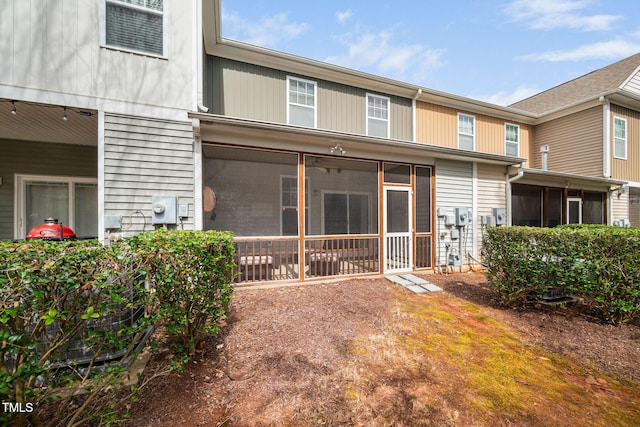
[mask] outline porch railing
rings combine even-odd
[[[316,278],[329,276],[354,275],[379,272],[379,236],[315,237],[304,239],[304,265],[301,265],[300,242],[299,238],[282,237],[248,238],[240,237],[235,240],[236,250],[235,259],[236,265],[235,270],[237,283],[250,283],[272,281],[301,280],[301,269],[305,278]]]

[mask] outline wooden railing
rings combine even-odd
[[[304,265],[301,266],[301,257],[298,238],[273,237],[261,238],[236,238],[235,270],[237,283],[250,283],[272,281],[301,280],[301,267],[305,278],[315,278],[328,276],[355,275],[379,272],[379,237],[375,236],[325,237],[315,237],[305,239],[304,248]]]
[[[415,235],[415,258],[414,263],[416,269],[425,268],[432,268],[432,235]]]

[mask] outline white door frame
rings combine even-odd
[[[383,201],[384,223],[383,237],[384,239],[384,273],[396,273],[413,271],[413,230],[412,207],[412,191],[411,187],[401,186],[383,185]],[[388,194],[389,191],[397,191],[406,192],[407,196],[407,225],[408,223],[407,231],[399,232],[388,232],[388,225],[389,218],[387,214]]]
[[[569,224],[570,214],[570,206],[571,202],[578,202],[578,224],[582,224],[582,198],[576,197],[568,197],[566,200],[566,207],[567,213],[566,220],[566,224]]]

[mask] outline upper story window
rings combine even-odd
[[[380,137],[389,138],[390,132],[389,120],[390,116],[390,98],[382,96],[370,94],[367,94],[367,127],[366,131],[367,135]]]
[[[458,113],[458,148],[468,150],[475,150],[475,118],[474,116],[461,113]]]
[[[627,160],[627,120],[619,117],[614,117],[614,157],[620,159]]]
[[[142,53],[160,56],[166,56],[167,36],[167,30],[166,7],[163,0],[103,0],[102,4],[104,8],[101,21],[102,28],[101,35],[101,43],[105,46]]]
[[[509,156],[513,156],[515,157],[519,156],[519,134],[520,128],[518,125],[505,123],[505,154]]]
[[[317,103],[316,89],[317,85],[315,81],[310,81],[288,76],[287,81],[288,102],[287,107],[287,120],[288,124],[315,128],[317,121],[316,109]]]

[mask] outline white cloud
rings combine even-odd
[[[507,106],[519,101],[527,98],[540,92],[541,91],[537,89],[532,87],[521,86],[510,93],[503,91],[494,94],[477,96],[477,98],[484,101],[494,104],[503,106]]]
[[[259,22],[251,22],[232,12],[227,14],[223,9],[222,24],[223,22],[225,36],[236,40],[240,40],[254,45],[266,47],[273,47],[284,40],[291,40],[296,38],[306,31],[310,26],[306,23],[302,23],[290,22],[287,14],[282,12],[271,16],[262,17]]]
[[[344,24],[352,15],[352,14],[351,10],[347,10],[343,11],[337,11],[336,14],[336,19],[337,19],[339,23]]]
[[[505,8],[505,12],[516,22],[526,22],[529,27],[533,29],[550,30],[560,28],[565,28],[576,29],[586,31],[602,31],[611,30],[614,23],[622,18],[622,15],[597,14],[588,15],[585,10],[589,7],[590,1],[584,0],[567,0],[563,1],[551,0],[515,0]]]
[[[394,43],[394,33],[390,30],[384,30],[377,33],[363,33],[358,31],[337,38],[340,43],[348,47],[346,54],[328,57],[325,61],[331,63],[380,75],[403,81],[424,84],[432,71],[440,67],[443,63],[442,57],[444,53],[444,49],[430,49],[419,44],[411,44],[403,45]]]
[[[581,46],[572,50],[561,50],[530,54],[518,57],[518,59],[529,61],[546,61],[550,62],[573,61],[596,59],[603,59],[608,60],[622,58],[633,55],[640,52],[640,44],[620,39],[595,43]]]

